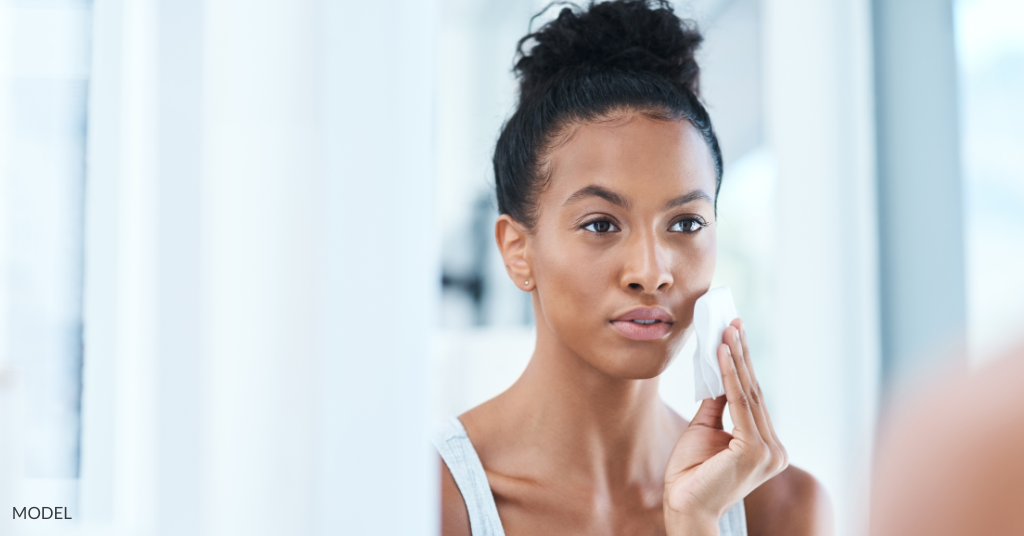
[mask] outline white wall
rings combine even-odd
[[[873,137],[870,4],[867,0],[764,0],[767,139],[777,162],[776,218],[771,224],[776,228],[775,365],[772,375],[774,394],[769,395],[774,421],[790,452],[793,463],[812,471],[826,486],[836,507],[838,534],[856,534],[863,530],[863,514],[876,399],[879,356]]]
[[[325,174],[325,308],[321,379],[318,528],[322,534],[335,534],[339,527],[354,534],[433,534],[439,527],[437,492],[438,460],[432,446],[423,441],[429,430],[428,374],[429,336],[436,323],[439,241],[435,239],[433,219],[433,166],[434,46],[437,11],[435,1],[403,0],[394,2],[326,2],[323,17],[324,68]]]

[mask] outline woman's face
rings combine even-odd
[[[559,342],[603,372],[619,378],[651,378],[661,373],[678,351],[691,324],[695,301],[709,289],[716,261],[716,235],[714,223],[715,168],[709,147],[695,127],[685,121],[660,121],[635,113],[625,113],[608,120],[583,124],[546,155],[550,179],[538,198],[538,215],[534,230],[525,238],[524,253],[536,290],[534,299],[539,322],[544,322]]]

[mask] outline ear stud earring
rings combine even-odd
[[[529,280],[525,280],[524,282],[524,286],[528,286],[529,284]]]

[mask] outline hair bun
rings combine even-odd
[[[695,95],[699,94],[699,70],[694,55],[703,38],[692,22],[685,22],[676,15],[666,0],[616,0],[590,4],[586,10],[563,8],[557,18],[520,40],[515,70],[520,78],[521,96],[529,95],[553,78],[566,71],[611,69],[654,74]],[[524,43],[535,42],[528,52],[523,51]]]

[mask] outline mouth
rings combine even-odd
[[[674,319],[670,313],[659,307],[637,307],[611,321],[612,327],[622,335],[632,340],[645,341],[657,340],[665,336],[672,330]]]

